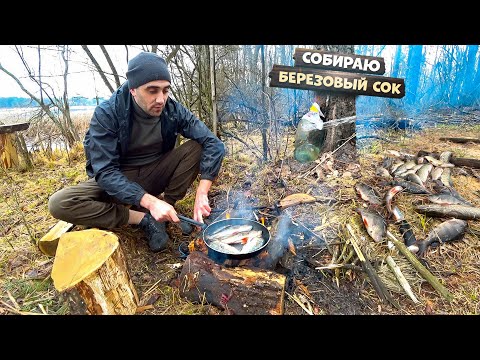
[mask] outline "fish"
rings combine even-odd
[[[400,234],[401,234],[405,244],[407,247],[412,245],[416,243],[417,241],[412,229],[409,223],[404,219],[403,219],[395,223],[398,225]]]
[[[392,178],[392,177],[386,168],[380,166],[376,168],[376,175],[390,179]]]
[[[441,175],[440,179],[443,185],[447,187],[452,187],[453,185],[453,183],[451,177],[451,172],[450,168],[444,168],[444,169]]]
[[[399,192],[403,190],[403,187],[399,186],[394,186],[388,191],[385,197],[385,201],[387,209],[391,214],[393,212],[392,205],[392,200],[395,195]]]
[[[396,170],[406,162],[400,161],[396,161],[396,162],[392,164],[390,168],[390,172],[391,174],[395,173]]]
[[[223,238],[218,239],[217,241],[221,241],[222,243],[231,244],[245,244],[252,238],[257,237],[261,237],[262,235],[262,230],[254,231],[253,229],[252,231],[246,232],[241,232],[235,235]]]
[[[360,182],[355,185],[355,189],[362,199],[374,205],[382,205],[383,203],[381,198],[377,191],[369,185]]]
[[[226,229],[222,231],[216,233],[207,237],[210,240],[219,240],[219,239],[235,235],[241,232],[247,232],[251,230],[252,230],[253,226],[251,225],[234,225],[230,226]]]
[[[442,152],[439,156],[439,160],[445,163],[449,163],[450,157],[451,159],[452,152],[448,151],[444,151],[446,152]]]
[[[396,222],[398,222],[404,219],[404,215],[403,214],[397,206],[393,206],[392,213]]]
[[[386,234],[387,228],[385,219],[378,212],[364,209],[357,208],[356,211],[361,215],[364,226],[365,225],[367,232],[372,238],[376,242],[381,242]]]
[[[446,193],[441,193],[439,194],[434,194],[427,197],[428,200],[433,203],[443,205],[464,205],[471,206],[471,204],[463,200],[457,198],[450,194]]]
[[[433,165],[429,163],[422,165],[422,167],[417,170],[417,174],[423,184],[426,182],[430,173],[433,168]]]
[[[469,220],[473,220],[480,219],[480,208],[475,207],[471,206],[459,205],[448,205],[429,204],[425,205],[418,205],[414,206],[415,211],[419,213],[434,217],[445,217],[443,218],[451,217],[459,219]]]
[[[415,194],[431,194],[431,192],[424,187],[410,181],[403,180],[398,178],[394,178],[394,180],[390,183],[393,185],[398,185],[403,187],[407,192]]]
[[[444,168],[440,167],[436,167],[431,171],[430,175],[432,180],[436,180],[440,179],[441,175],[442,175],[443,171]]]
[[[422,180],[418,175],[414,173],[410,173],[404,178],[408,181],[410,181],[423,187],[424,186],[424,182]]]
[[[406,171],[412,168],[417,165],[414,160],[410,160],[405,163],[397,168],[393,174],[396,175],[397,173],[401,173]]]
[[[475,206],[473,204],[469,202],[465,199],[452,187],[447,187],[442,184],[441,181],[435,180],[437,181],[434,181],[433,189],[438,193],[436,194],[449,194],[463,202],[467,205],[471,206]]]
[[[438,160],[431,156],[427,156],[429,155],[425,156],[425,159],[431,163],[432,165],[445,168],[454,167],[455,167],[455,165],[450,163],[448,163]]]
[[[264,239],[261,237],[254,237],[247,242],[240,251],[241,254],[244,254],[249,253],[255,251],[261,247],[264,243]]]
[[[218,241],[213,241],[208,244],[212,249],[218,251],[222,253],[231,254],[239,254],[241,250],[239,250],[233,246],[222,242],[217,240]]]
[[[416,256],[422,257],[426,249],[434,244],[439,244],[443,243],[457,240],[461,239],[464,235],[468,227],[467,221],[455,218],[448,220],[443,222],[432,229],[424,240],[418,241],[417,240],[416,244],[409,247],[409,251],[415,250],[415,247],[417,247]]]
[[[403,213],[401,212],[397,206],[394,206],[392,212],[393,215],[395,220],[395,224],[397,224],[398,225],[400,234],[401,234],[405,244],[407,247],[412,245],[416,243],[417,241],[412,229],[410,225],[406,220],[404,217]]]

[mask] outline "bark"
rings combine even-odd
[[[224,267],[216,263],[201,252],[195,250],[186,258],[180,277],[180,294],[191,301],[196,302],[206,301],[210,304],[226,310],[228,314],[245,315],[282,315],[284,311],[284,296],[286,276],[270,271],[257,268]]]

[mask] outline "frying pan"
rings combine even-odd
[[[252,257],[259,253],[267,246],[270,241],[270,232],[266,227],[257,221],[241,218],[232,218],[215,221],[208,225],[178,214],[177,215],[179,219],[193,225],[199,226],[203,230],[202,237],[208,249],[208,256],[214,260],[221,262],[227,259],[244,259]],[[262,230],[263,245],[253,251],[247,253],[237,254],[224,253],[224,252],[214,249],[209,245],[210,241],[208,238],[218,230],[229,225],[249,225],[253,226],[252,231]]]

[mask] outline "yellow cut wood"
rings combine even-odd
[[[115,250],[119,246],[118,237],[111,232],[95,229],[87,229],[89,230],[75,231],[61,235],[59,241],[53,266],[51,275],[56,289],[61,292],[74,286],[102,266]]]
[[[64,292],[69,302],[71,314],[89,314],[98,315],[121,314],[135,314],[139,301],[138,296],[129,275],[127,264],[117,236],[112,232],[96,229],[90,229],[66,233],[60,236],[51,275],[55,287],[59,292]]]
[[[292,194],[282,199],[279,203],[280,207],[285,208],[296,205],[306,203],[316,202],[316,198],[310,195],[303,193],[295,193],[297,194]]]
[[[0,158],[2,166],[6,169],[10,168],[15,165],[18,165],[19,161],[18,156],[16,149],[13,144],[11,134],[0,134]]]
[[[42,252],[46,255],[51,256],[55,256],[60,236],[69,231],[74,227],[74,224],[69,223],[64,221],[59,221],[39,240],[37,245]]]

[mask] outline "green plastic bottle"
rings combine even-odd
[[[301,163],[307,163],[316,160],[319,156],[320,152],[320,148],[323,142],[322,138],[319,134],[323,128],[323,122],[319,115],[323,115],[318,104],[315,101],[310,108],[309,112],[303,116],[298,125],[295,136],[295,143],[294,158]]]

